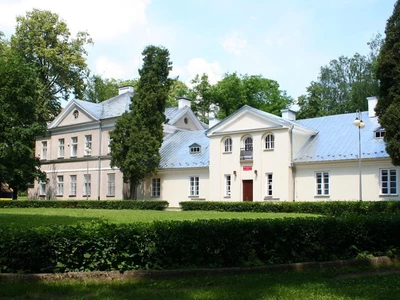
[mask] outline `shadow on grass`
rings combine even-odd
[[[399,282],[400,274],[373,275],[356,277],[349,279],[342,279],[338,276],[338,272],[333,269],[322,271],[292,272],[272,272],[255,274],[201,276],[189,276],[178,278],[157,280],[153,279],[137,280],[131,279],[123,281],[119,280],[104,282],[70,280],[53,282],[38,282],[34,284],[22,283],[0,283],[0,299],[48,299],[52,298],[63,299],[173,299],[365,299],[369,300],[382,299],[397,299],[400,292]]]
[[[75,225],[78,223],[86,223],[98,220],[103,220],[99,217],[81,217],[73,216],[57,215],[53,215],[27,214],[18,214],[14,213],[12,214],[8,214],[0,213],[0,226],[10,226],[22,228],[34,228],[53,225]]]

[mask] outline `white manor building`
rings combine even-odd
[[[178,99],[179,106],[166,109],[165,114],[168,121],[164,126],[164,141],[160,150],[161,158],[158,175],[145,180],[138,190],[137,198],[167,200],[170,207],[179,207],[179,202],[190,200],[225,201],[302,201],[331,200],[359,200],[361,187],[363,200],[400,200],[398,186],[399,168],[392,165],[383,140],[384,131],[380,126],[374,111],[377,99],[371,96],[368,100],[369,110],[360,114],[365,127],[361,129],[353,125],[355,113],[336,115],[296,121],[294,111],[284,110],[281,118],[245,105],[224,120],[210,119],[210,128],[198,120],[190,108],[190,101],[184,98]],[[48,127],[48,135],[36,139],[36,155],[41,158],[42,170],[47,173],[48,182],[35,182],[35,187],[29,190],[30,198],[67,199],[117,200],[125,198],[122,174],[118,169],[110,167],[109,133],[113,128],[118,117],[128,110],[133,91],[132,87],[120,88],[119,96],[97,104],[73,99]],[[360,185],[359,144],[361,148],[361,170],[362,186]]]

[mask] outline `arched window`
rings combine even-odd
[[[245,151],[252,151],[253,149],[253,139],[251,137],[247,137],[244,142]]]
[[[224,152],[232,152],[232,139],[230,138],[226,138],[224,142]]]
[[[274,135],[272,134],[267,134],[265,138],[265,149],[274,149]]]

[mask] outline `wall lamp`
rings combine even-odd
[[[236,176],[237,175],[236,171],[233,171],[233,175]]]
[[[254,170],[254,174],[257,176],[258,173],[257,170]]]

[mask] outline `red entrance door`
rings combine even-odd
[[[243,180],[243,201],[253,201],[253,180]]]

